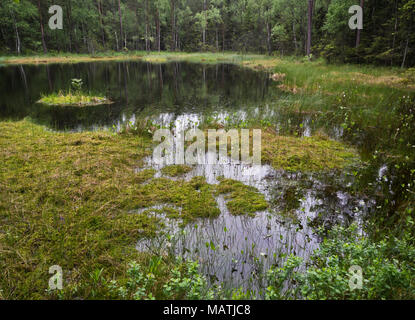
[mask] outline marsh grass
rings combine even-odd
[[[104,96],[100,96],[90,95],[86,93],[82,92],[70,92],[72,91],[67,92],[59,91],[58,93],[54,93],[47,95],[41,95],[41,99],[37,103],[42,103],[47,105],[70,106],[81,106],[79,107],[88,106],[108,104],[112,104],[113,102]]]
[[[359,161],[359,157],[356,150],[340,142],[330,139],[326,136],[322,135],[318,135],[310,137],[293,137],[276,135],[272,130],[263,131],[262,138],[262,160],[266,163],[268,163],[276,169],[294,172],[314,172],[327,171],[335,169],[343,169],[352,165],[357,165]]]
[[[181,176],[191,171],[192,169],[192,167],[185,165],[169,165],[171,166],[166,166],[161,169],[161,172],[166,175],[172,177],[176,177]]]
[[[218,180],[220,182],[216,189],[216,194],[224,194],[227,201],[226,205],[230,213],[234,215],[238,215],[247,214],[251,216],[254,216],[256,212],[265,210],[268,208],[268,204],[264,197],[256,188],[244,185],[243,183],[230,179],[226,179],[222,177],[219,177]]]
[[[133,136],[115,136],[107,132],[63,133],[51,132],[26,120],[18,122],[0,122],[0,159],[1,165],[0,186],[0,266],[6,276],[0,278],[0,288],[5,299],[28,298],[35,299],[51,297],[46,292],[49,276],[49,267],[57,264],[63,268],[65,289],[62,295],[67,298],[95,298],[107,296],[107,289],[98,282],[91,281],[91,274],[103,268],[100,278],[122,278],[125,274],[125,265],[132,259],[143,259],[134,249],[134,242],[144,235],[150,236],[157,228],[157,220],[143,215],[128,214],[127,209],[133,205],[134,195],[140,188],[133,169],[139,159],[149,155],[150,139]]]

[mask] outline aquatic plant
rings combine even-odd
[[[71,87],[74,89],[75,93],[80,93],[82,89],[83,82],[82,79],[77,79],[75,78],[71,80]]]

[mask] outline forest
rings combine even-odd
[[[271,55],[309,55],[320,56],[335,62],[367,63],[381,65],[413,66],[415,62],[414,46],[415,42],[415,0],[222,0],[56,0],[3,0],[0,5],[0,52],[7,54],[26,55],[38,52],[48,53],[67,52],[92,54],[108,50],[121,51],[135,50],[156,51],[180,51],[189,52],[200,51],[219,52],[226,51],[260,53]],[[348,23],[350,16],[347,8],[357,4],[363,8],[364,30],[349,30]],[[51,30],[48,26],[49,15],[48,10],[51,5],[60,5],[63,10],[63,30]]]

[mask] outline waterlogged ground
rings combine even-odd
[[[225,288],[242,288],[255,291],[254,296],[261,297],[266,284],[265,273],[272,265],[281,266],[290,253],[303,258],[306,262],[321,240],[317,234],[317,228],[327,229],[336,224],[362,223],[363,217],[374,204],[373,200],[356,193],[352,187],[354,182],[354,167],[360,164],[356,151],[337,141],[343,137],[345,127],[338,121],[323,124],[319,113],[301,110],[298,106],[287,108],[295,99],[296,94],[272,80],[269,73],[255,71],[229,64],[207,65],[178,62],[163,64],[128,62],[83,63],[72,65],[15,66],[0,68],[1,89],[0,120],[19,120],[29,117],[34,123],[44,125],[54,132],[86,132],[109,128],[113,132],[148,134],[159,128],[170,128],[177,133],[193,128],[248,128],[252,125],[263,128],[263,164],[259,166],[245,164],[205,165],[170,167],[156,165],[148,154],[149,146],[140,150],[140,157],[147,153],[147,157],[133,165],[127,161],[132,173],[113,171],[115,179],[120,175],[134,175],[139,184],[126,191],[132,200],[122,199],[124,211],[140,221],[141,227],[137,226],[136,251],[162,255],[170,252],[199,261],[202,273],[208,277],[210,283],[222,283]],[[67,89],[72,78],[83,79],[87,91],[108,96],[115,104],[78,108],[37,104],[40,95]],[[101,140],[117,138],[101,137],[99,132],[90,139],[73,141],[72,147],[88,144],[99,145]],[[154,227],[156,232],[149,232],[145,227],[155,217],[162,227]],[[82,176],[86,169],[78,168],[74,174]],[[90,182],[99,186],[100,174]],[[107,201],[100,209],[111,206],[111,198]],[[387,168],[379,170],[379,180]]]
[[[363,216],[373,204],[370,200],[364,200],[347,194],[346,177],[324,175],[319,177],[278,171],[267,165],[232,164],[230,159],[227,165],[195,165],[185,173],[172,177],[164,169],[170,167],[153,164],[150,156],[138,172],[155,168],[154,179],[171,179],[177,182],[190,181],[196,177],[205,177],[207,184],[218,185],[223,178],[241,182],[254,188],[262,194],[269,205],[267,209],[250,214],[236,215],[231,213],[227,205],[232,198],[222,194],[215,196],[216,204],[220,211],[219,217],[209,219],[199,218],[189,223],[177,217],[171,218],[165,212],[173,209],[180,212],[180,208],[166,203],[140,209],[134,213],[159,217],[164,222],[165,228],[161,229],[156,237],[144,238],[137,243],[137,250],[144,252],[171,252],[200,262],[201,270],[210,279],[211,283],[222,283],[227,289],[242,287],[246,290],[253,290],[255,295],[263,293],[267,283],[264,275],[271,266],[281,266],[288,255],[292,254],[301,257],[306,261],[317,247],[320,240],[315,231],[319,227],[329,227],[336,223],[349,224],[353,221],[361,224]]]

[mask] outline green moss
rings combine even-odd
[[[177,209],[167,205],[162,207],[158,209],[153,208],[145,210],[141,213],[144,215],[151,216],[151,215],[155,216],[164,215],[169,218],[172,219],[181,219],[182,217],[180,210]]]
[[[256,212],[264,210],[268,208],[268,204],[264,197],[255,187],[247,186],[240,182],[230,179],[226,179],[222,177],[218,178],[219,184],[216,188],[216,194],[225,194],[225,199],[229,200],[227,203],[227,207],[231,214],[236,215],[240,215],[247,214],[252,215]]]
[[[138,172],[135,176],[134,182],[138,184],[142,184],[142,183],[147,181],[154,177],[154,176],[157,171],[154,169],[145,169],[143,170]]]
[[[299,171],[310,172],[323,171],[337,169],[341,169],[358,161],[358,156],[355,150],[346,146],[340,142],[329,139],[324,136],[302,137],[302,138],[283,136],[279,136],[269,131],[263,132],[262,139],[262,161],[269,164],[279,171],[279,169],[296,172]]]
[[[123,278],[127,261],[143,259],[135,249],[135,243],[141,236],[151,236],[159,227],[158,219],[128,213],[129,206],[139,188],[134,171],[137,161],[149,155],[150,139],[137,136],[115,135],[105,132],[65,133],[53,133],[28,121],[14,122],[0,122],[0,226],[0,267],[4,276],[0,277],[0,288],[5,299],[29,298],[33,299],[49,297],[47,293],[50,265],[60,265],[64,271],[64,288],[71,290],[64,293],[67,298],[90,298],[107,296],[107,288],[91,280],[91,274],[97,270],[104,269],[102,276]]]
[[[162,173],[168,176],[175,177],[180,176],[191,171],[192,169],[192,167],[185,165],[171,165],[169,166],[163,167],[161,170]]]
[[[220,212],[214,197],[214,189],[211,185],[207,184],[204,177],[195,177],[188,182],[183,180],[175,181],[164,178],[153,179],[147,184],[140,188],[135,197],[136,201],[132,203],[140,204],[144,207],[149,207],[160,204],[169,204],[182,208],[180,216],[184,221],[188,222],[196,218],[213,218],[219,216]]]
[[[46,95],[42,96],[38,103],[50,105],[67,106],[88,106],[95,105],[112,104],[113,102],[106,97],[98,96],[92,96],[81,92],[75,93],[68,92],[68,93],[59,92],[58,94],[54,94]]]

